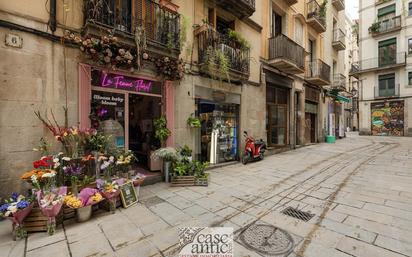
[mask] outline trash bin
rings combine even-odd
[[[332,135],[327,135],[326,138],[326,142],[329,143],[335,143],[336,139],[336,137]]]

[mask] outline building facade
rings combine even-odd
[[[40,156],[31,150],[37,146],[39,137],[48,138],[51,143],[53,138],[34,114],[35,110],[50,115],[52,110],[58,123],[83,128],[95,127],[111,135],[116,146],[133,150],[139,160],[139,169],[158,170],[157,164],[151,157],[152,151],[161,146],[153,140],[153,120],[165,115],[171,134],[167,142],[168,146],[189,146],[195,159],[208,161],[213,165],[239,160],[243,153],[243,131],[267,141],[270,153],[323,141],[326,135],[340,137],[345,126],[345,113],[349,81],[347,59],[347,28],[343,0],[321,2],[289,0],[276,1],[266,0],[217,1],[197,0],[192,1],[138,0],[105,1],[105,5],[96,5],[96,1],[77,0],[67,3],[51,0],[36,0],[28,7],[12,1],[0,3],[0,36],[6,39],[0,44],[1,65],[0,80],[2,84],[0,97],[1,123],[0,173],[1,195],[20,188],[19,174],[30,169],[31,162]],[[189,117],[198,117],[201,123],[200,128],[192,128],[188,123]]]
[[[406,1],[382,1],[366,0],[360,2],[359,31],[359,71],[355,73],[359,78],[359,128],[360,134],[390,136],[412,136],[411,122],[412,114],[408,111],[412,103],[412,88],[410,87],[412,75],[409,65],[410,61],[409,54],[412,43],[410,25],[411,4]]]

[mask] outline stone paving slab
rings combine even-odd
[[[207,187],[172,187],[162,183],[142,187],[139,196],[140,202],[126,209],[118,209],[114,215],[103,211],[95,213],[93,218],[86,223],[65,222],[64,229],[59,228],[54,236],[48,237],[46,233],[30,234],[28,240],[11,241],[9,220],[0,221],[0,256],[146,256],[177,256],[178,227],[209,226],[215,225],[233,227],[235,232],[256,221],[274,225],[304,240],[299,241],[290,257],[354,257],[384,257],[412,256],[412,169],[412,138],[366,137],[351,136],[332,144],[319,144],[268,157],[263,161],[251,163],[247,165],[238,164],[211,170],[211,184]],[[280,211],[290,206],[316,214],[307,222],[284,215]],[[235,242],[235,256],[263,256]]]

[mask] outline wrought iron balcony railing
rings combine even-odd
[[[345,9],[345,4],[344,0],[332,0],[332,5],[338,10],[336,11],[341,11]]]
[[[180,15],[161,6],[157,3],[151,0],[135,0],[136,10],[133,16],[132,11],[131,0],[102,0],[100,1],[87,1],[85,5],[85,24],[94,24],[117,32],[121,32],[132,37],[137,27],[144,28],[146,38],[168,48],[176,49],[180,48],[179,36],[180,30]]]
[[[292,70],[297,71],[293,73],[304,73],[305,55],[305,49],[301,46],[285,35],[282,34],[275,37],[269,38],[269,60],[274,63],[271,65],[278,66],[277,68],[288,70]]]
[[[369,32],[373,35],[371,36],[376,36],[382,34],[398,30],[400,30],[402,26],[401,25],[401,17],[400,15],[395,17],[383,20],[378,21],[374,23],[369,27]]]
[[[332,88],[335,89],[343,91],[346,90],[346,76],[343,76],[345,75],[338,73],[340,74],[334,74],[333,77]]]
[[[335,29],[333,32],[333,39],[332,44],[334,48],[338,50],[342,50],[346,49],[346,36],[342,29]]]
[[[400,84],[396,84],[392,86],[394,87],[389,87],[388,85],[384,85],[386,86],[381,88],[379,86],[375,86],[374,93],[375,98],[384,98],[399,97],[400,93]]]
[[[322,60],[318,59],[317,60],[309,61],[306,66],[306,70],[305,79],[308,81],[318,85],[326,85],[330,84],[330,66],[325,63]]]
[[[218,32],[211,27],[209,27],[202,31],[197,34],[198,46],[199,64],[205,64],[211,61],[213,61],[219,65],[219,58],[216,58],[216,52],[223,54],[225,58],[228,62],[228,66],[230,73],[235,73],[242,77],[249,77],[249,72],[250,52],[249,48],[243,46],[235,40],[230,38],[226,35],[224,35]],[[213,60],[209,59],[213,57]]]
[[[393,54],[387,54],[381,55],[378,57],[362,60],[358,63],[354,63],[353,66],[358,67],[359,67],[357,73],[359,73],[367,71],[379,70],[402,66],[406,65],[406,53],[404,52],[399,52],[401,53]]]

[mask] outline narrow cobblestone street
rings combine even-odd
[[[27,240],[13,242],[10,233],[11,223],[5,220],[0,223],[0,256],[11,256],[176,256],[178,227],[197,226],[226,226],[234,228],[235,236],[234,256],[265,256],[245,245],[237,236],[249,224],[270,224],[282,229],[290,234],[293,241],[293,252],[287,256],[326,257],[338,256],[377,257],[412,256],[412,138],[362,137],[352,135],[333,144],[319,144],[267,157],[263,161],[245,165],[239,164],[211,170],[211,184],[207,187],[173,188],[161,183],[140,188],[140,203],[127,209],[118,209],[115,214],[98,213],[87,223],[65,223],[51,238],[44,233],[30,234]],[[316,215],[306,222],[280,213],[288,207],[294,207]],[[281,254],[272,256],[285,256]]]

